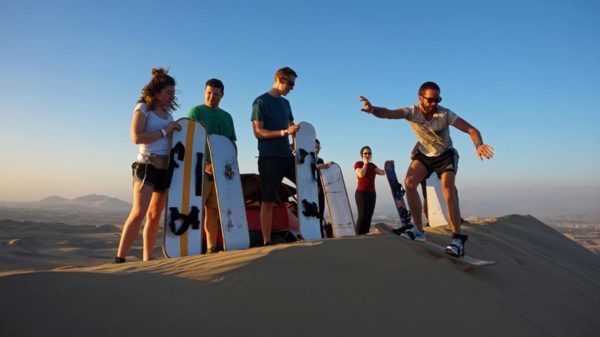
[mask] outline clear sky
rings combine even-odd
[[[53,194],[71,198],[95,192],[131,201],[130,165],[138,151],[129,134],[132,110],[143,85],[149,80],[151,67],[165,66],[176,79],[180,108],[173,117],[184,117],[192,106],[202,103],[204,82],[213,76],[222,80],[226,88],[221,107],[233,114],[238,140],[241,172],[256,172],[257,141],[253,136],[250,119],[252,101],[271,87],[275,69],[290,65],[298,74],[295,90],[288,95],[297,122],[312,122],[323,145],[322,158],[338,162],[343,168],[351,198],[356,184],[352,168],[362,145],[372,146],[375,164],[382,166],[386,159],[396,159],[399,176],[404,175],[415,139],[405,120],[379,120],[360,111],[359,95],[365,95],[376,105],[396,108],[416,103],[418,85],[431,79],[441,86],[444,105],[481,130],[484,140],[495,148],[496,156],[492,161],[478,162],[469,137],[454,128],[450,133],[461,156],[458,185],[465,194],[472,188],[493,193],[494,189],[531,184],[560,186],[599,185],[600,114],[593,112],[600,87],[600,4],[596,1],[346,1],[26,1],[0,0],[0,147],[0,200],[37,200]],[[378,178],[378,193],[389,195],[384,179]]]

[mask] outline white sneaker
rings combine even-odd
[[[410,239],[415,241],[422,242],[426,241],[426,239],[425,232],[420,231],[417,227],[413,225],[410,229],[400,234],[403,238]]]
[[[466,235],[457,234],[453,234],[453,237],[451,243],[446,247],[445,252],[450,255],[457,257],[464,256],[465,252],[464,245],[467,240],[468,236]]]

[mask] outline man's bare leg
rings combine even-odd
[[[420,231],[424,231],[422,220],[422,209],[421,200],[417,190],[420,184],[425,178],[427,174],[427,171],[424,165],[420,162],[415,160],[410,165],[406,175],[405,182],[406,196],[410,212],[414,223]]]
[[[206,241],[207,243],[207,252],[213,251],[216,249],[219,230],[219,214],[217,209],[210,207],[205,207],[206,216],[205,219]]]
[[[261,228],[263,239],[263,245],[271,242],[272,217],[274,202],[264,202],[264,200],[261,204],[260,218],[261,222]]]
[[[453,234],[460,234],[461,232],[460,209],[458,200],[458,196],[455,185],[455,172],[447,171],[442,174],[441,179],[442,191],[443,197],[446,202],[448,214],[447,213],[448,218]]]

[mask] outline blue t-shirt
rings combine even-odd
[[[294,119],[289,101],[282,97],[273,97],[268,92],[255,99],[252,106],[252,112],[251,121],[263,121],[263,127],[268,130],[285,130]],[[259,156],[274,156],[283,157],[292,156],[292,153],[288,136],[266,139],[258,139],[258,144]]]

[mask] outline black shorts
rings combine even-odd
[[[159,192],[165,192],[168,187],[168,170],[160,170],[149,164],[134,162],[132,165],[132,174],[134,182],[138,181],[145,185],[153,187],[154,191]]]
[[[263,156],[259,156],[258,163],[258,169],[260,177],[261,191],[261,200],[267,202],[275,202],[277,199],[279,188],[284,177],[286,177],[295,183],[295,165],[293,156],[285,157]]]
[[[417,152],[414,157],[414,159],[420,162],[424,165],[427,170],[427,179],[434,171],[440,179],[443,172],[449,171],[457,173],[459,157],[458,152],[454,149],[448,149],[440,155],[435,157],[428,157],[421,153],[422,152]]]

